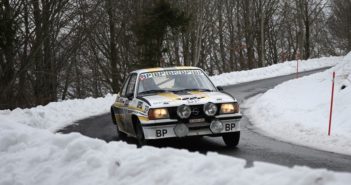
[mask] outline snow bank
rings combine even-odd
[[[351,155],[351,121],[350,117],[351,113],[351,53],[343,58],[339,64],[331,69],[324,72],[283,83],[268,91],[260,97],[250,101],[245,106],[250,108],[246,113],[254,124],[265,133],[279,139],[323,150]],[[336,72],[334,108],[331,136],[327,137],[332,77],[332,71]],[[346,85],[345,89],[341,89],[342,85]]]
[[[269,78],[279,76],[285,75],[292,74],[296,72],[296,61],[289,61],[287,62],[281,63],[273,65],[266,67],[260,68],[244,71],[237,71],[228,73],[224,73],[219,75],[213,76],[210,77],[213,82],[217,85],[221,85],[222,86],[227,85],[231,85],[257,80]],[[307,71],[320,68],[334,66],[343,58],[341,57],[322,57],[324,58],[319,58],[299,61],[299,72]]]
[[[54,134],[48,130],[38,129],[14,121],[0,122],[0,185],[22,184],[45,185],[49,184],[53,185],[57,184],[92,185],[100,184],[109,185],[117,184],[121,185],[154,184],[170,185],[175,184],[199,184],[203,185],[210,184],[258,184],[282,185],[287,184],[301,185],[320,184],[348,184],[351,180],[351,173],[337,173],[321,169],[312,169],[305,167],[296,167],[290,168],[259,162],[254,162],[254,167],[245,168],[245,160],[219,155],[212,152],[206,155],[168,148],[164,149],[159,149],[151,147],[144,147],[140,149],[136,149],[135,145],[131,145],[121,142],[115,142],[105,143],[104,141],[85,137],[79,134],[70,134],[66,135]]]
[[[38,106],[33,108],[27,109],[20,109],[18,108],[12,111],[8,110],[0,110],[0,122],[8,122],[13,121],[37,128],[46,129],[53,131],[55,131],[68,125],[73,124],[74,121],[96,115],[102,114],[108,112],[116,97],[109,94],[104,97],[100,98],[72,99],[60,102],[52,102],[45,106]]]

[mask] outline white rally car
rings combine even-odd
[[[200,136],[222,136],[224,141],[227,146],[233,147],[238,144],[240,137],[240,119],[242,118],[237,100],[229,94],[225,93],[221,87],[215,87],[203,70],[195,67],[173,67],[171,68],[157,68],[137,70],[130,73],[117,97],[115,102],[111,107],[111,112],[113,123],[116,124],[119,137],[122,139],[127,136],[131,136],[136,138],[138,147],[142,145],[149,140],[177,137]]]

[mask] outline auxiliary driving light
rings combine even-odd
[[[177,124],[174,128],[175,135],[178,137],[185,137],[189,132],[189,131],[188,127],[184,124]]]
[[[204,106],[204,111],[207,116],[214,116],[217,112],[217,107],[214,103],[208,102],[210,103],[206,103]]]
[[[224,128],[223,123],[218,120],[213,120],[210,125],[210,130],[214,133],[220,133],[223,129]]]
[[[182,119],[186,119],[190,117],[191,113],[191,108],[187,105],[182,105],[178,107],[177,110],[177,115]]]

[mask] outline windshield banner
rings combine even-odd
[[[161,77],[168,76],[185,75],[204,75],[204,73],[200,70],[169,70],[165,71],[160,71],[156,72],[144,73],[140,74],[140,80],[149,79],[147,78]]]

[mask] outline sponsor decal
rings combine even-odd
[[[201,123],[205,122],[205,118],[199,118],[197,119],[191,119],[190,118],[189,123],[200,123],[203,122]]]
[[[138,109],[142,109],[143,102],[139,101],[138,102],[137,107]]]
[[[198,99],[187,99],[187,103],[190,104],[198,103],[200,100]]]
[[[198,70],[169,70],[165,71],[149,72],[140,74],[140,75],[139,79],[142,80],[149,79],[147,78],[161,77],[166,76],[183,75],[204,75],[202,71]]]
[[[144,111],[142,112],[147,113],[149,110],[149,106],[145,105]]]

